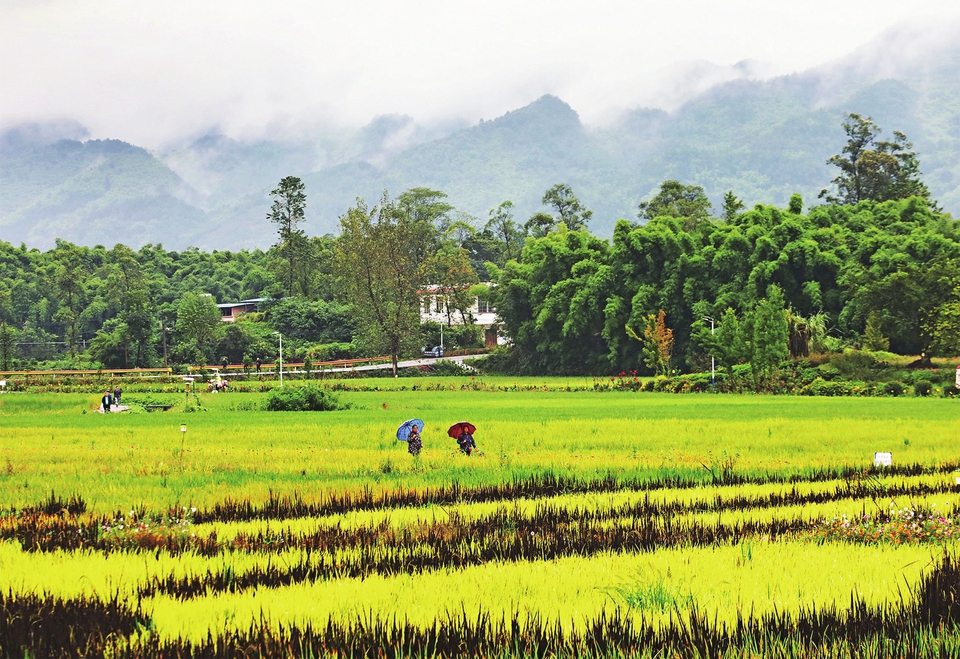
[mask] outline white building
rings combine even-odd
[[[431,321],[446,325],[463,325],[464,321],[482,327],[484,331],[484,343],[486,347],[490,348],[507,343],[506,338],[499,333],[499,319],[494,308],[486,301],[477,296],[472,296],[471,306],[463,314],[458,310],[449,307],[451,292],[443,289],[437,285],[428,285],[418,292],[421,300],[420,318],[422,323]],[[484,282],[488,287],[493,284]]]

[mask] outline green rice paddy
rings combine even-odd
[[[0,394],[0,588],[8,622],[0,624],[0,655],[44,655],[43,642],[18,633],[11,616],[34,596],[81,608],[112,601],[141,621],[133,632],[110,634],[108,621],[88,647],[122,656],[157,656],[160,651],[203,654],[206,641],[219,638],[224,657],[231,646],[266,649],[276,641],[291,655],[365,654],[362,637],[405,655],[453,655],[449,634],[476,634],[477,649],[499,637],[480,621],[518,621],[511,646],[481,655],[627,655],[642,636],[651,656],[728,656],[775,651],[791,656],[845,656],[844,650],[896,652],[883,635],[884,624],[910,626],[909,648],[936,657],[960,648],[959,611],[942,604],[936,626],[916,611],[931,580],[949,574],[956,555],[953,514],[960,501],[960,400],[924,398],[824,398],[600,392],[583,379],[485,379],[483,388],[456,379],[378,380],[337,393],[352,409],[319,413],[256,412],[263,393],[202,394],[202,410],[185,413],[182,393],[151,393],[176,405],[168,412],[95,413],[98,397],[90,394]],[[892,519],[902,509],[943,520],[935,538],[906,524],[899,535],[870,539],[817,535],[816,528],[830,520]],[[415,461],[393,435],[399,423],[414,416],[426,420],[423,454]],[[461,456],[445,428],[461,419],[476,423],[479,455]],[[585,641],[590,629],[614,618],[635,640]],[[700,618],[709,622],[711,651],[680,633]],[[872,469],[876,451],[893,453],[893,469]],[[754,620],[759,631],[731,640],[743,620]],[[375,621],[404,626],[405,636],[394,638]],[[358,623],[377,628],[357,636]],[[803,636],[809,625],[829,630]]]

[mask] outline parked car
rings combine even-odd
[[[444,356],[444,351],[443,347],[439,346],[435,346],[430,348],[422,348],[422,357],[431,357],[438,358]]]

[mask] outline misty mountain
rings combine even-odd
[[[38,129],[6,133],[0,144],[0,234],[5,240],[49,248],[57,237],[87,245],[100,244],[111,245],[117,242],[143,243],[141,236],[157,239],[183,227],[198,226],[204,221],[204,214],[195,204],[201,197],[173,172],[146,150],[118,140],[93,140],[59,139],[50,143],[50,130]]]
[[[540,209],[541,194],[554,183],[567,182],[585,205],[595,211],[591,230],[607,236],[618,218],[635,218],[637,203],[653,194],[661,181],[671,178],[704,186],[718,210],[723,193],[731,189],[749,205],[762,202],[785,205],[791,194],[799,191],[810,206],[836,173],[824,162],[842,149],[846,139],[840,124],[850,111],[873,116],[887,136],[901,129],[916,145],[925,182],[945,210],[960,216],[960,46],[948,44],[917,46],[917,35],[894,32],[843,59],[800,74],[764,80],[737,79],[711,87],[672,112],[649,108],[630,110],[605,127],[584,126],[574,109],[556,97],[546,96],[491,121],[427,130],[408,116],[381,116],[357,132],[329,131],[300,139],[241,141],[214,132],[155,153],[115,140],[84,140],[83,128],[72,124],[24,127],[0,137],[0,239],[49,248],[57,237],[86,244],[122,242],[135,246],[154,241],[176,249],[192,244],[204,248],[266,247],[274,241],[274,229],[266,219],[270,191],[284,175],[300,176],[308,187],[307,232],[317,234],[336,231],[338,217],[360,197],[375,204],[385,188],[392,196],[415,186],[444,190],[455,207],[484,221],[489,210],[507,198],[514,202],[519,222]]]

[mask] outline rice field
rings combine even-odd
[[[187,413],[182,393],[129,393],[131,413],[101,415],[91,394],[3,394],[0,403],[0,656],[462,656],[761,656],[960,656],[960,572],[957,551],[960,462],[960,401],[945,399],[679,395],[594,390],[587,380],[490,380],[479,387],[462,379],[329,383],[350,409],[323,413],[259,412],[260,393],[202,394],[200,410]],[[414,460],[394,437],[397,424],[413,416],[425,419],[424,451]],[[460,419],[475,423],[479,455],[463,456],[445,430]],[[168,412],[142,412],[137,397],[176,405]],[[874,468],[875,451],[892,452],[893,467]]]

